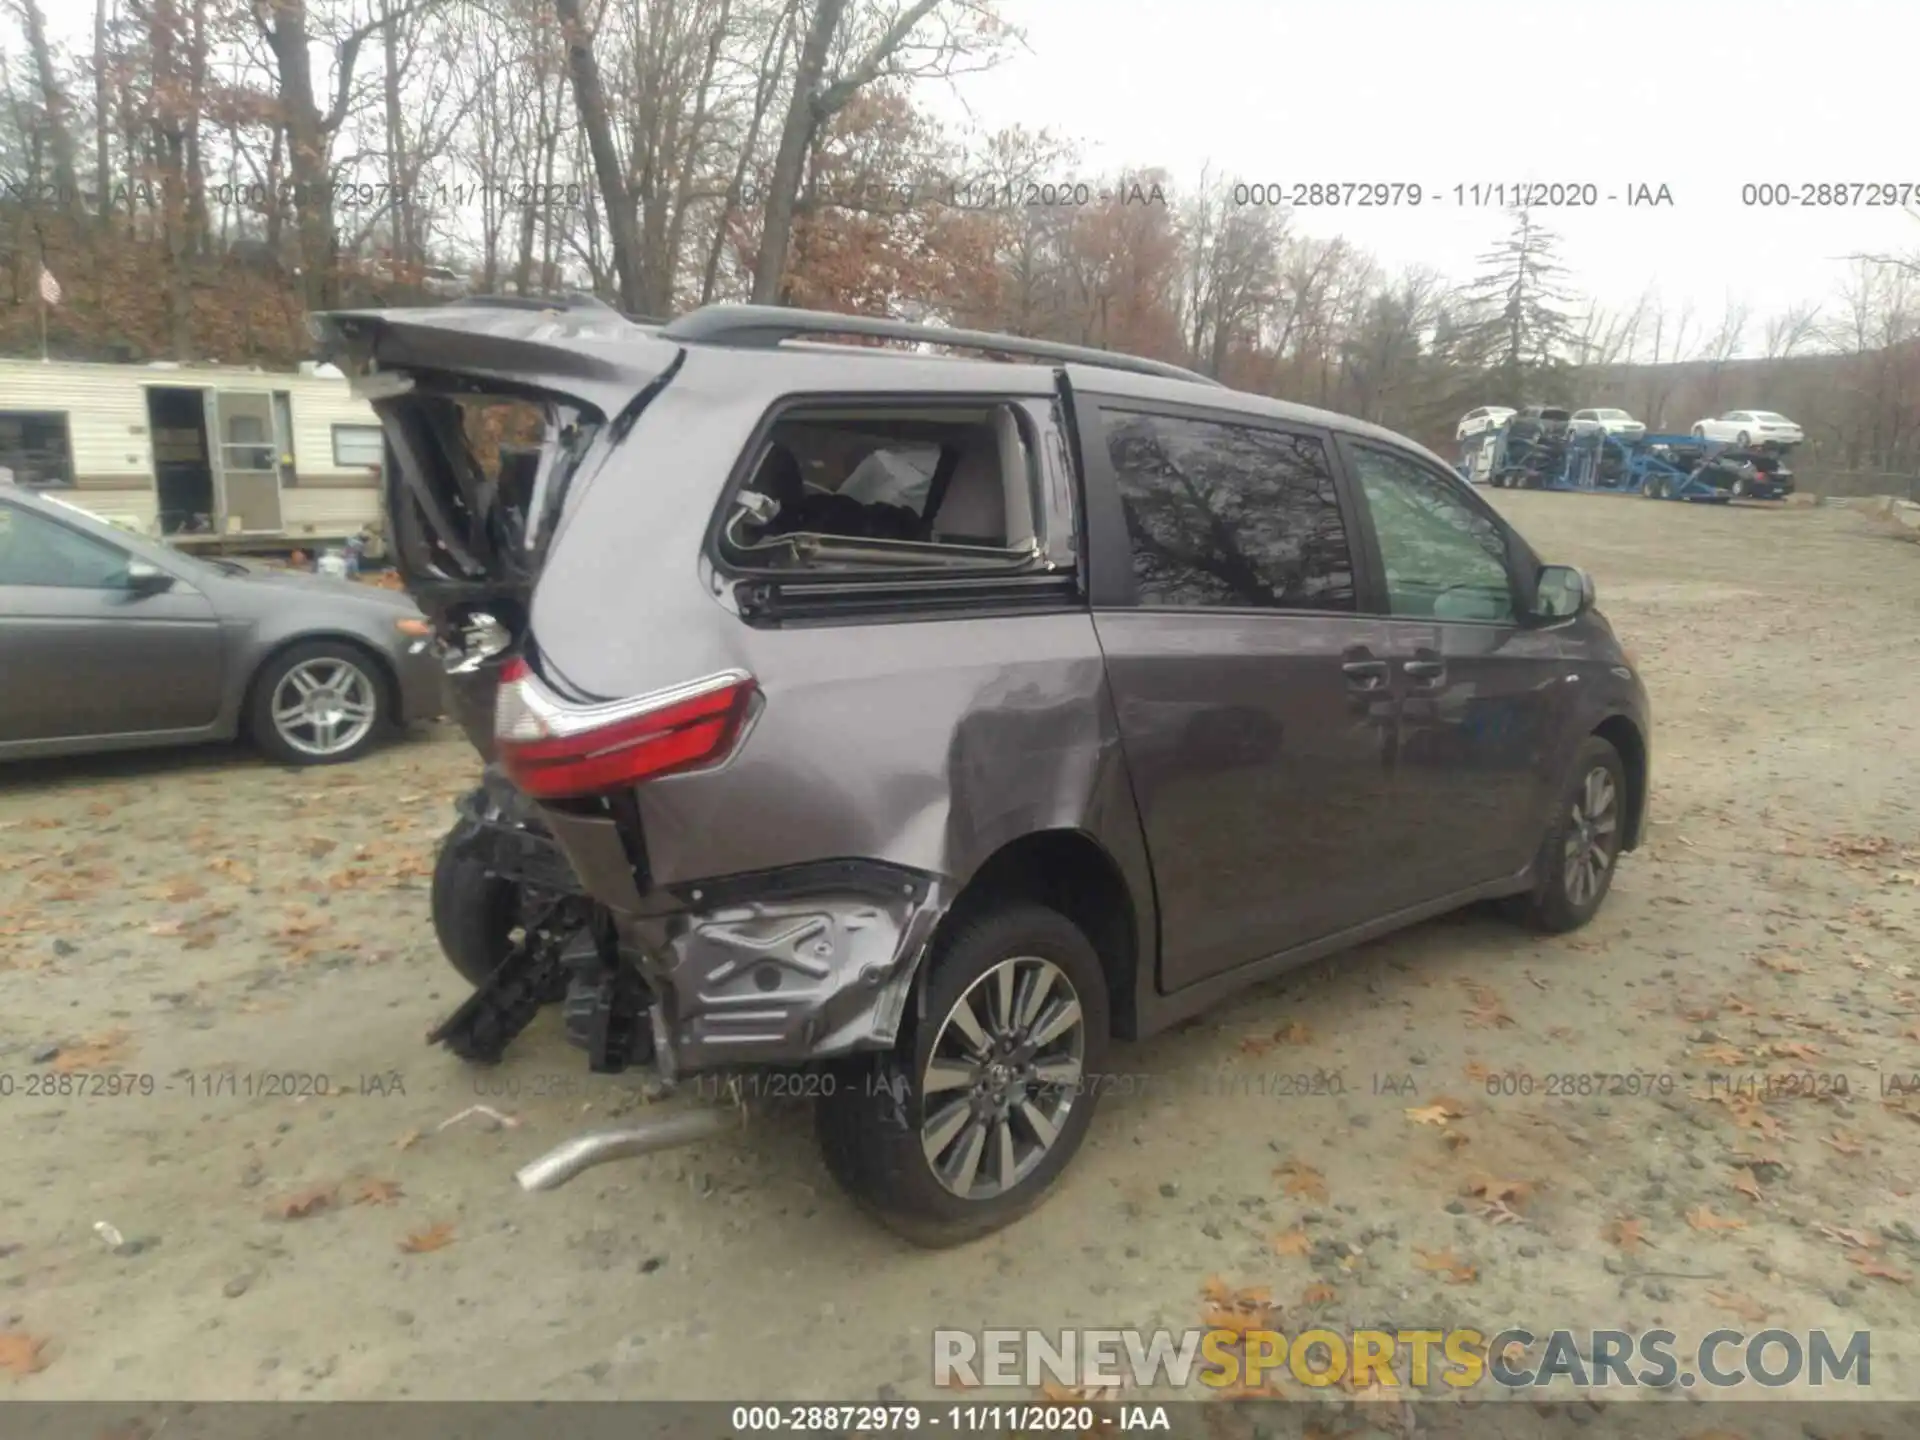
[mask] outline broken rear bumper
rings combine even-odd
[[[896,1041],[912,982],[951,895],[939,877],[888,863],[866,860],[827,861],[664,888],[649,887],[609,818],[548,812],[551,831],[587,890],[610,912],[620,957],[643,977],[654,998],[650,1019],[657,1068],[669,1080],[688,1073],[765,1066],[797,1066],[854,1053],[890,1049]]]

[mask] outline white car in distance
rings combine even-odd
[[[1575,411],[1569,419],[1569,431],[1574,434],[1603,433],[1630,440],[1642,438],[1647,432],[1647,427],[1624,410],[1613,408],[1592,408]]]
[[[1745,447],[1756,444],[1798,445],[1805,439],[1801,427],[1778,413],[1757,410],[1736,410],[1714,419],[1704,419],[1694,426],[1692,432],[1695,438]]]
[[[1456,440],[1463,441],[1474,436],[1497,429],[1517,412],[1511,407],[1487,406],[1469,411],[1460,421],[1456,429]]]

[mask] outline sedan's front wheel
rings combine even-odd
[[[357,759],[374,746],[392,718],[392,706],[384,680],[370,654],[344,642],[320,640],[298,643],[272,659],[257,678],[249,703],[248,731],[255,744],[275,760],[294,765],[334,764]]]
[[[817,1104],[817,1131],[827,1166],[841,1186],[887,1227],[923,1248],[948,1248],[996,1231],[1035,1208],[1076,1153],[1091,1122],[1108,1032],[1108,995],[1099,956],[1077,926],[1055,911],[1023,902],[964,920],[930,961],[923,1019],[892,1055],[842,1067]]]

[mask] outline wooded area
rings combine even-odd
[[[1920,267],[1909,257],[1860,258],[1829,303],[1779,316],[1677,314],[1649,298],[1627,313],[1582,304],[1536,216],[1518,215],[1475,277],[1387,271],[1348,242],[1302,231],[1284,211],[1232,204],[1232,176],[1089,175],[1069,139],[1017,129],[983,137],[956,134],[929,113],[928,94],[1002,58],[1019,40],[988,0],[95,0],[90,33],[52,34],[44,0],[0,0],[12,33],[0,41],[0,354],[40,354],[42,264],[59,279],[60,302],[44,309],[47,351],[58,359],[207,359],[282,367],[308,355],[304,312],[346,303],[406,304],[459,293],[597,292],[633,314],[660,315],[710,301],[745,299],[933,319],[1134,351],[1188,364],[1242,386],[1358,415],[1448,447],[1457,415],[1476,404],[1543,401],[1635,407],[1657,429],[1744,404],[1793,414],[1826,464],[1920,472]],[[1026,185],[1065,182],[1065,204],[1027,206]]]

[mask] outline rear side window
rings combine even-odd
[[[1108,412],[1108,447],[1126,515],[1139,603],[1144,606],[1350,611],[1356,607],[1351,553],[1325,446],[1319,438],[1282,430],[1143,413]]]

